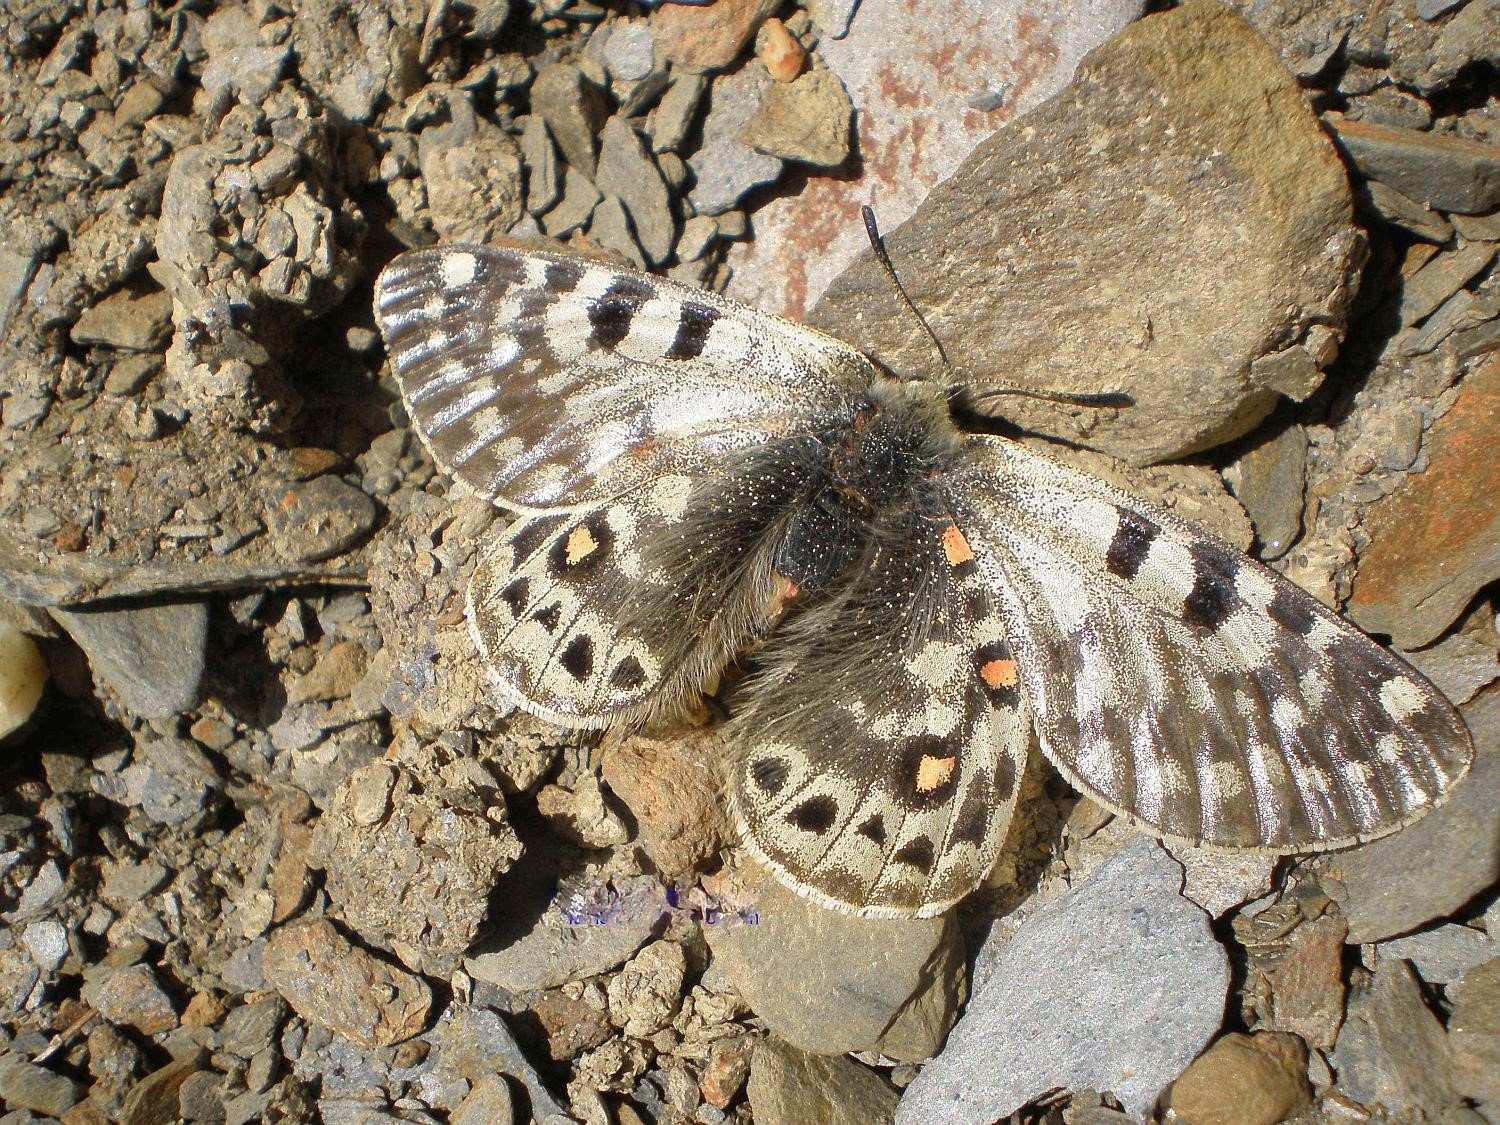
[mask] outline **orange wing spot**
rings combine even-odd
[[[926,793],[931,792],[948,782],[952,778],[956,765],[956,757],[936,757],[924,754],[918,766],[916,784],[919,792]]]
[[[972,561],[975,557],[967,541],[956,525],[950,523],[944,527],[942,534],[942,543],[945,554],[950,566],[957,567],[964,563]]]
[[[593,553],[599,546],[587,527],[580,525],[570,532],[566,544],[566,564],[575,565]]]
[[[800,589],[794,581],[776,572],[773,576],[776,584],[768,604],[767,611],[768,617],[774,619],[780,616],[785,610],[788,604],[799,595]]]
[[[1015,687],[1018,681],[1017,666],[1015,661],[1010,659],[994,659],[983,664],[980,669],[980,675],[988,686],[995,689],[1007,689]]]
[[[632,444],[627,451],[629,456],[638,459],[645,459],[651,457],[657,451],[658,443],[654,438],[646,438]]]

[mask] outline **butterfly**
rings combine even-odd
[[[1457,710],[1417,672],[1275,572],[1152,505],[1013,441],[960,427],[962,398],[928,379],[897,380],[841,341],[707,291],[560,253],[451,244],[402,253],[378,277],[375,311],[410,420],[441,470],[518,518],[481,547],[467,593],[467,617],[497,696],[540,717],[574,728],[638,723],[688,710],[733,662],[746,671],[727,693],[725,796],[741,840],[790,887],[827,906],[871,916],[930,916],[950,908],[986,878],[1001,848],[1032,738],[1068,782],[1103,806],[1172,841],[1280,854],[1335,848],[1391,832],[1435,806],[1468,769],[1473,746]]]

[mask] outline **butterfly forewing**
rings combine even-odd
[[[1420,675],[1280,576],[1162,511],[1014,443],[976,436],[966,445],[965,466],[946,485],[998,601],[1045,754],[1076,784],[1105,805],[1132,815],[1169,836],[1195,843],[1283,852],[1335,847],[1390,832],[1437,804],[1468,767],[1473,749],[1457,711]]]
[[[718,295],[568,255],[475,246],[445,246],[404,253],[382,272],[374,295],[377,315],[409,415],[440,467],[480,494],[515,509],[532,511],[602,502],[667,472],[713,472],[714,458],[776,436],[849,424],[850,400],[859,398],[875,372],[858,353],[814,331],[759,313]]]

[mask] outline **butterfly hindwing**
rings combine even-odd
[[[927,916],[942,911],[973,890],[993,866],[1009,821],[1032,729],[1000,623],[962,538],[950,521],[920,517],[876,535],[844,585],[773,633],[756,659],[759,667],[735,701],[738,713],[729,730],[735,752],[728,785],[736,824],[750,847],[789,883],[822,903],[872,916]]]
[[[1041,748],[1068,778],[1102,803],[1186,842],[1278,852],[1328,849],[1391,832],[1436,804],[1467,769],[1473,749],[1457,711],[1419,674],[1280,576],[1163,511],[1012,442],[972,436],[965,447],[966,466],[946,482],[1016,650],[1020,681],[1033,709]]]
[[[480,494],[515,510],[533,511],[603,502],[662,474],[713,471],[718,457],[777,436],[848,424],[849,405],[876,375],[860,353],[815,331],[762,313],[712,293],[570,255],[456,244],[408,252],[389,264],[376,283],[375,308],[409,416],[441,468]]]

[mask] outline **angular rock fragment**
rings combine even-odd
[[[1044,906],[1021,925],[974,996],[939,1057],[928,1064],[903,1095],[897,1122],[987,1122],[1004,1116],[1053,1088],[1109,1091],[1133,1113],[1145,1113],[1219,1028],[1229,979],[1228,958],[1213,937],[1203,912],[1179,896],[1183,870],[1153,841],[1138,838],[1062,898]]]
[[[1007,398],[992,407],[1026,429],[1099,448],[1137,464],[1183,456],[1245,433],[1269,413],[1281,393],[1304,397],[1319,378],[1304,339],[1341,323],[1361,256],[1345,170],[1295,83],[1259,35],[1236,16],[1205,0],[1145,18],[1090,55],[1071,86],[1026,118],[981,144],[955,174],[932,192],[916,216],[885,237],[896,266],[972,392],[1000,385],[1079,393],[1118,391],[1132,396],[1129,410],[1060,412],[1055,404]],[[932,369],[931,345],[912,324],[868,254],[832,286],[810,320],[900,372]],[[1293,350],[1306,352],[1293,367],[1261,361]]]

